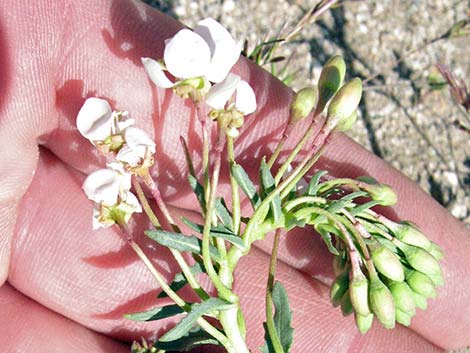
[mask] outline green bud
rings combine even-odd
[[[418,271],[413,271],[407,272],[406,280],[410,288],[415,292],[427,298],[435,298],[436,294],[435,286],[430,278],[424,274]]]
[[[396,255],[391,251],[387,248],[381,245],[377,245],[377,246],[371,249],[371,257],[374,264],[378,271],[388,278],[394,281],[400,282],[404,280],[404,272],[403,267],[400,261]]]
[[[350,295],[348,291],[343,295],[343,296],[341,299],[341,309],[343,316],[349,316],[354,310],[350,299]]]
[[[411,317],[413,316],[409,314],[400,310],[401,309],[397,309],[395,315],[396,321],[401,324],[405,326],[409,326],[411,322]]]
[[[410,315],[414,315],[416,306],[413,294],[413,292],[408,285],[404,282],[393,282],[389,287],[397,310],[400,310]]]
[[[370,284],[369,299],[370,307],[372,311],[385,328],[389,329],[394,328],[395,324],[395,307],[392,295],[390,291],[378,277],[370,281],[372,282]]]
[[[396,229],[392,229],[396,237],[401,241],[407,244],[415,246],[426,250],[430,250],[431,246],[431,242],[426,236],[413,226],[405,223],[406,224],[397,224]]]
[[[405,252],[406,259],[411,266],[415,269],[426,274],[441,275],[441,269],[439,264],[437,260],[429,253],[427,251],[417,247],[411,246],[405,247],[399,247]]]
[[[346,71],[346,66],[344,60],[341,56],[337,55],[330,58],[325,65],[324,65],[318,81],[319,95],[319,103],[318,105],[322,111],[328,102],[334,95],[336,93],[343,83]]]
[[[349,284],[349,275],[348,270],[345,270],[344,272],[337,276],[330,288],[330,299],[334,307],[336,307],[341,304],[341,300],[345,293],[347,292]]]
[[[368,316],[363,316],[361,315],[356,313],[355,316],[356,324],[360,332],[364,334],[369,330],[372,325],[374,316],[371,312]]]
[[[339,254],[341,255],[334,256],[333,261],[333,268],[335,275],[339,275],[339,274],[343,273],[347,263],[347,259],[345,254],[344,251]]]
[[[327,119],[327,123],[330,128],[335,128],[339,123],[341,126],[343,120],[347,120],[356,110],[358,106],[361,99],[362,93],[362,84],[360,78],[354,78],[354,79],[345,84],[336,94],[333,98],[328,108]]]
[[[413,292],[413,294],[416,306],[417,307],[423,310],[426,310],[427,308],[427,298],[415,292]]]
[[[378,184],[376,185],[370,186],[367,190],[373,200],[377,202],[383,206],[391,206],[397,203],[397,196],[393,189],[389,185],[383,184]]]
[[[439,286],[443,286],[444,284],[444,280],[441,274],[434,275],[430,274],[427,274],[427,275],[431,280],[436,287]]]
[[[369,284],[367,278],[360,272],[353,277],[349,286],[349,290],[350,298],[352,305],[355,311],[362,316],[366,316],[370,314],[370,311],[368,301],[368,288]]]
[[[429,249],[426,249],[432,256],[438,260],[441,260],[444,256],[443,250],[442,250],[440,246],[433,242],[431,242],[431,245]]]
[[[305,87],[298,91],[295,95],[290,105],[290,109],[291,115],[289,124],[293,124],[307,117],[315,107],[318,100],[318,89],[315,87]]]
[[[342,132],[350,130],[357,120],[358,115],[357,110],[356,111],[352,113],[349,117],[338,122],[335,129],[336,131],[340,131]]]

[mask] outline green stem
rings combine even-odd
[[[266,301],[265,305],[266,319],[266,324],[267,328],[275,353],[284,353],[284,351],[274,323],[273,305],[272,292],[273,288],[276,269],[277,257],[280,238],[281,233],[280,229],[277,229],[274,236],[273,242],[273,246],[271,254],[269,271],[266,289]]]
[[[139,182],[137,182],[133,177],[132,182],[137,194],[137,196],[142,206],[144,211],[155,228],[160,228],[161,226],[159,221],[152,209],[141,187]]]
[[[291,129],[291,125],[289,123],[285,128],[283,132],[283,134],[275,150],[268,161],[267,164],[268,167],[271,168],[279,156],[279,155],[282,150],[282,149],[290,134]],[[291,121],[291,117],[289,117],[289,122]]]
[[[233,230],[235,234],[239,234],[241,216],[240,205],[240,198],[239,193],[238,184],[235,177],[230,172],[230,178],[232,197],[232,208]],[[234,142],[233,137],[227,136],[227,146],[228,160],[230,169],[231,171],[233,166],[235,163],[234,146]]]
[[[250,352],[246,344],[244,336],[240,329],[238,318],[239,306],[231,309],[221,311],[220,316],[220,321],[228,338],[235,349],[235,353],[250,353]]]
[[[205,194],[205,199],[208,200],[210,193],[209,167],[209,146],[208,129],[207,125],[206,118],[203,114],[201,108],[199,104],[195,104],[198,119],[201,125],[203,141],[202,158],[203,182]]]

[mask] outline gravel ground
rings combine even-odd
[[[469,1],[446,0],[393,0],[388,1],[350,1],[321,17],[316,23],[305,28],[296,39],[282,48],[285,55],[296,52],[290,66],[293,71],[297,71],[298,79],[291,85],[296,89],[316,82],[322,65],[331,55],[342,54],[347,61],[350,74],[365,79],[378,75],[368,81],[361,111],[361,119],[350,135],[357,141],[393,165],[418,183],[456,217],[470,224],[470,151],[469,134],[451,123],[457,119],[461,119],[461,113],[446,88],[435,92],[430,89],[427,78],[436,63],[440,62],[450,67],[455,74],[462,78],[470,78],[470,36],[442,41],[423,46],[428,42],[444,33],[459,20],[469,18]],[[147,0],[158,8],[192,27],[198,19],[210,16],[216,18],[228,28],[238,38],[247,38],[251,44],[270,33],[274,35],[285,22],[294,23],[316,2],[310,1],[285,1],[279,0],[261,1],[205,0],[196,2],[187,0],[163,1]],[[400,64],[395,63],[402,55],[406,57]],[[417,50],[409,56],[411,50]]]
[[[316,23],[305,28],[295,40],[282,47],[285,55],[296,52],[290,66],[293,71],[297,71],[298,79],[292,83],[294,90],[316,82],[322,66],[331,55],[342,54],[347,61],[349,74],[365,79],[370,78],[367,84],[359,122],[350,135],[357,141],[393,165],[419,184],[455,216],[470,225],[470,134],[455,126],[454,121],[463,120],[462,115],[445,86],[442,90],[431,90],[427,79],[434,65],[439,62],[448,66],[455,75],[467,81],[470,87],[470,36],[451,39],[439,40],[432,44],[425,44],[439,37],[458,21],[470,18],[470,1],[444,0],[381,0],[375,1],[350,1],[320,17]],[[267,0],[259,2],[247,0],[204,0],[196,2],[188,0],[163,1],[147,0],[156,7],[192,27],[199,19],[209,16],[216,18],[229,29],[235,37],[246,38],[252,44],[270,33],[274,35],[284,22],[295,23],[316,1],[297,1]],[[396,60],[403,57],[398,65]]]

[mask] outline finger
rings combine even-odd
[[[25,198],[15,240],[11,275],[9,280],[15,287],[44,305],[86,326],[119,338],[131,339],[144,335],[152,337],[170,322],[137,325],[121,316],[130,311],[143,310],[156,304],[155,286],[143,265],[132,254],[120,249],[124,244],[113,229],[91,232],[91,207],[79,188],[80,176],[66,168],[55,158],[44,152],[39,163],[39,169]],[[293,325],[296,329],[296,341],[292,351],[299,351],[306,347],[321,351],[333,346],[339,351],[345,351],[350,347],[368,346],[382,352],[395,352],[398,347],[404,351],[433,352],[439,350],[409,330],[401,329],[386,333],[378,327],[373,340],[360,337],[351,319],[342,319],[338,311],[332,308],[327,299],[328,288],[293,269],[281,264],[279,268],[279,278],[286,286],[290,296],[294,313]],[[268,257],[255,249],[253,254],[241,262],[237,275],[236,290],[240,295],[247,314],[250,347],[260,346],[263,335],[261,323],[264,319],[259,303],[263,301]],[[162,248],[151,249],[144,244],[145,251],[155,257],[155,263],[162,271],[166,271],[167,262]]]
[[[0,316],[2,320],[2,329],[0,333],[0,349],[4,352],[20,352],[33,351],[39,353],[82,352],[113,353],[128,352],[129,348],[99,334],[93,332],[41,306],[6,284],[0,288]]]

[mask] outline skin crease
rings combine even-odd
[[[172,36],[182,25],[137,2],[104,0],[82,2],[41,0],[30,3],[7,0],[0,3],[0,278],[9,282],[0,289],[1,317],[10,317],[15,307],[25,311],[21,326],[18,320],[3,320],[6,330],[0,331],[0,349],[7,352],[19,350],[26,341],[41,342],[39,327],[46,328],[63,347],[72,347],[78,341],[90,342],[89,350],[95,352],[125,352],[111,339],[130,340],[152,335],[169,323],[135,324],[122,318],[123,313],[155,306],[156,286],[142,264],[126,246],[114,229],[93,232],[91,228],[91,206],[80,188],[86,174],[104,165],[90,143],[81,137],[74,126],[76,114],[87,96],[108,98],[114,108],[128,110],[137,120],[137,124],[155,138],[157,151],[154,173],[166,200],[178,214],[194,212],[194,201],[186,184],[185,163],[177,137],[185,136],[196,159],[200,147],[199,128],[190,105],[166,91],[155,89],[148,80],[140,63],[141,56],[162,57],[164,39]],[[467,291],[470,287],[470,238],[467,229],[408,179],[343,135],[333,137],[320,164],[335,176],[370,175],[395,188],[400,203],[386,214],[395,219],[407,219],[417,223],[430,238],[442,246],[446,256],[442,263],[446,285],[438,289],[438,297],[428,302],[429,310],[417,312],[410,329],[401,327],[389,332],[377,325],[366,335],[359,335],[351,317],[345,318],[328,303],[326,286],[311,276],[331,281],[331,260],[320,241],[306,229],[283,236],[280,251],[279,278],[288,290],[294,314],[295,335],[293,352],[315,351],[344,352],[430,352],[470,345],[470,317],[466,313],[470,300]],[[237,144],[237,160],[254,174],[257,159],[273,148],[287,119],[287,109],[292,93],[277,81],[242,58],[233,70],[254,86],[258,101],[258,112],[248,117]],[[249,346],[254,348],[261,345],[264,289],[270,243],[268,238],[241,261],[235,288],[246,308]],[[137,239],[168,279],[175,267],[167,252],[137,235]],[[138,216],[135,233],[140,234],[145,224]],[[305,130],[305,123],[299,123],[297,134]],[[47,346],[35,345],[40,351],[49,352]],[[89,329],[106,334],[109,338],[93,333]]]

